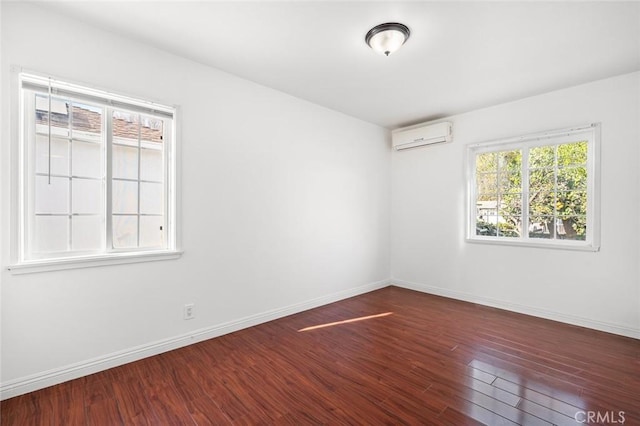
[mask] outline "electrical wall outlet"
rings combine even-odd
[[[184,307],[184,320],[194,319],[195,315],[195,308],[194,304],[185,304]]]

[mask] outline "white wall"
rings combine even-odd
[[[454,143],[392,153],[392,282],[405,287],[514,310],[640,338],[639,216],[640,104],[640,73],[633,73],[447,118],[454,123]],[[602,221],[601,250],[597,253],[465,243],[466,145],[495,139],[584,124],[602,122],[601,184],[602,192],[601,217]]]
[[[179,105],[181,114],[182,178],[182,237],[185,254],[180,260],[19,275],[7,272],[9,241],[2,239],[2,396],[10,396],[193,341],[189,335],[194,334],[198,340],[388,284],[389,275],[390,152],[386,130],[198,64],[67,19],[31,5],[2,2],[2,93],[9,93],[11,78],[8,66],[12,65],[133,96]],[[9,235],[9,173],[11,140],[7,126],[2,127],[2,236]],[[182,319],[183,304],[196,303],[196,318],[187,322]],[[9,119],[10,99],[2,97],[2,121]]]

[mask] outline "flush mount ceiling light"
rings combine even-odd
[[[369,30],[365,37],[366,42],[374,51],[388,56],[400,48],[410,36],[410,31],[408,27],[399,23],[385,23],[376,26]]]

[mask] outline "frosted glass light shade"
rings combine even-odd
[[[398,23],[385,23],[372,28],[367,34],[365,38],[366,43],[375,51],[388,56],[399,49],[406,41],[409,38],[410,32],[409,28],[402,24]]]

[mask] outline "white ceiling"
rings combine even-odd
[[[391,128],[450,115],[640,69],[640,2],[427,2],[299,1],[277,2],[155,1],[119,2],[75,1],[71,2],[49,1],[45,7],[128,37],[361,119]],[[387,58],[376,54],[365,45],[364,36],[373,25],[390,21],[402,22],[411,28],[411,37],[402,49]]]

